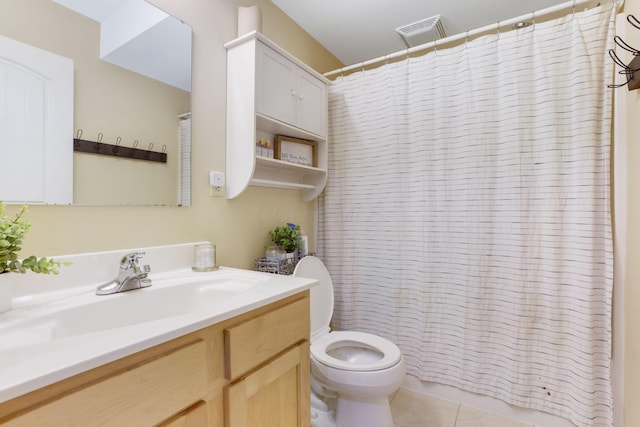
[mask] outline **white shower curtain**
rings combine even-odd
[[[609,163],[612,116],[612,64],[605,53],[613,38],[614,9],[608,5],[518,30],[481,37],[457,46],[336,79],[330,90],[330,179],[319,201],[318,253],[330,269],[337,292],[333,328],[373,332],[395,341],[403,352],[411,375],[568,418],[579,426],[612,425],[610,374],[612,270]]]

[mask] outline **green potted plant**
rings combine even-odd
[[[300,247],[299,234],[300,227],[298,225],[292,226],[278,226],[273,230],[268,232],[271,239],[276,245],[281,246],[288,253],[292,253]]]
[[[21,249],[22,240],[31,227],[30,222],[22,217],[28,208],[23,205],[19,212],[12,218],[6,217],[4,204],[0,201],[0,313],[10,309],[12,296],[10,275],[7,273],[25,273],[29,270],[35,273],[48,274],[58,274],[60,265],[66,265],[69,263],[64,263],[48,258],[32,256],[22,259],[18,259],[18,253]]]

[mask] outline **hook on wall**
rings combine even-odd
[[[610,84],[606,87],[613,88],[618,88],[626,85],[630,91],[640,88],[640,51],[634,48],[624,41],[621,37],[616,35],[614,37],[614,41],[617,46],[633,55],[633,59],[627,64],[619,57],[614,49],[609,49],[609,55],[615,64],[623,68],[617,73],[626,76],[626,82],[619,84]],[[640,29],[640,22],[635,16],[630,14],[626,17],[627,22],[637,29]]]

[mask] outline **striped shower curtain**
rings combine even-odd
[[[331,272],[337,292],[333,328],[373,332],[396,342],[404,353],[410,375],[564,417],[581,426],[608,426],[613,422],[610,371],[612,279],[612,242],[610,212],[610,161],[612,113],[612,65],[606,54],[612,40],[615,9],[607,5],[517,30],[480,37],[457,46],[337,78],[329,92],[330,124],[329,183],[319,201],[318,252]]]

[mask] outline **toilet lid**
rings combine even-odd
[[[382,337],[369,333],[350,331],[334,331],[323,336],[311,344],[311,355],[317,361],[327,366],[343,370],[358,371],[372,371],[386,369],[396,365],[401,359],[401,351],[394,343]]]
[[[294,276],[308,278],[318,280],[319,284],[310,289],[310,299],[311,303],[310,312],[310,322],[311,336],[317,335],[324,330],[328,332],[334,306],[334,299],[333,284],[331,278],[327,269],[319,258],[312,256],[306,256],[299,261],[293,273]]]

